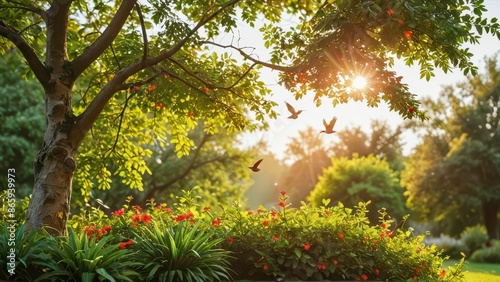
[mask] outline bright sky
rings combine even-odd
[[[330,102],[324,101],[320,108],[316,108],[313,102],[314,95],[311,93],[298,101],[293,98],[292,94],[278,84],[277,72],[265,71],[262,76],[266,83],[273,91],[272,99],[279,104],[277,111],[280,116],[275,120],[270,120],[270,130],[266,132],[255,132],[244,136],[244,144],[251,146],[264,138],[268,143],[271,150],[278,158],[282,158],[290,137],[295,136],[298,131],[304,130],[309,126],[317,128],[318,132],[323,129],[322,121],[323,117],[328,121],[334,116],[339,117],[335,126],[336,131],[349,127],[360,126],[368,133],[371,120],[376,119],[388,120],[389,124],[395,127],[404,120],[396,113],[389,111],[388,107],[382,104],[377,108],[370,108],[362,102],[351,102],[333,107]],[[428,96],[437,97],[444,85],[450,85],[463,80],[464,76],[459,70],[446,74],[440,71],[436,71],[435,76],[429,81],[419,79],[419,68],[414,66],[410,68],[400,62],[393,68],[397,73],[403,76],[403,82],[408,84],[412,93],[417,94],[419,98]],[[469,46],[474,56],[473,62],[478,66],[481,72],[485,56],[491,57],[500,50],[500,41],[489,35],[482,37],[481,44]],[[489,11],[485,14],[488,18],[495,17],[500,18],[500,0],[486,0],[485,5]],[[239,41],[239,46],[256,46],[256,42],[261,42],[259,35],[249,32],[242,36]],[[419,140],[409,132],[403,135],[404,153],[408,155]],[[301,109],[305,110],[298,119],[294,120],[287,119],[288,113],[285,102],[286,101],[293,105],[297,111]],[[259,59],[266,59],[266,52],[264,47],[257,47],[254,53],[259,55]],[[337,141],[335,134],[327,135],[322,135],[326,144]]]

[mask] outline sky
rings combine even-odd
[[[324,101],[322,106],[318,108],[313,104],[314,93],[309,94],[300,100],[295,100],[292,94],[278,84],[278,72],[268,71],[263,71],[262,77],[264,81],[273,92],[271,99],[280,105],[275,109],[279,115],[277,119],[268,121],[271,128],[265,132],[256,132],[245,134],[242,139],[243,146],[252,146],[261,140],[267,141],[269,148],[279,159],[283,159],[286,146],[291,137],[295,136],[309,126],[317,128],[318,132],[324,128],[322,122],[323,117],[328,121],[335,115],[338,119],[334,129],[338,131],[355,126],[359,126],[366,132],[370,132],[370,122],[375,119],[387,121],[393,129],[404,121],[397,113],[390,111],[386,105],[381,104],[376,108],[370,108],[363,102],[351,102],[333,107],[330,102]],[[393,70],[403,77],[402,82],[408,84],[411,92],[417,95],[419,99],[425,97],[438,97],[443,87],[449,85],[453,85],[466,79],[459,69],[446,74],[439,70],[435,71],[435,76],[428,81],[420,79],[419,68],[415,66],[409,67],[402,62],[396,62]],[[483,62],[485,57],[491,57],[500,51],[500,42],[497,38],[490,35],[483,36],[478,45],[467,45],[474,55],[473,62],[482,71]],[[238,39],[239,46],[257,46],[253,53],[258,55],[261,60],[266,58],[266,51],[262,44],[260,46],[255,44],[262,41],[259,34],[250,30],[245,32],[245,36]],[[404,145],[403,154],[408,155],[420,140],[410,132],[405,132],[401,138]],[[488,11],[485,15],[489,18],[495,17],[500,18],[500,0],[485,0],[485,5]],[[288,112],[284,101],[290,102],[297,110],[306,110],[295,120],[287,119]],[[321,134],[325,144],[332,143],[339,139],[334,134]]]

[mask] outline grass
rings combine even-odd
[[[500,264],[484,263],[478,263],[467,261],[464,264],[464,271],[465,277],[467,282],[500,282]],[[443,266],[445,269],[449,266],[453,265],[459,261],[453,260],[446,260]]]

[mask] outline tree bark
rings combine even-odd
[[[482,207],[483,205],[483,216],[486,229],[488,234],[489,240],[497,239],[498,238],[497,229],[498,215],[500,208],[500,201],[496,200],[490,200],[488,201],[484,201]]]

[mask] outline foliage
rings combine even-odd
[[[336,157],[350,157],[355,153],[362,157],[372,154],[379,158],[383,158],[389,163],[391,168],[395,171],[401,171],[403,167],[402,158],[402,149],[401,138],[402,128],[398,127],[393,130],[386,121],[373,120],[370,125],[371,131],[367,132],[362,131],[361,127],[354,127],[339,131],[337,134],[340,140],[334,143],[331,148]]]
[[[199,230],[200,221],[191,228],[187,226],[189,223],[183,222],[174,226],[168,225],[161,221],[156,221],[150,226],[141,228],[135,233],[137,242],[133,247],[137,261],[141,266],[141,270],[146,281],[200,281],[229,280],[229,252],[223,249],[215,248],[224,238],[213,239],[212,234],[203,232]]]
[[[314,187],[318,181],[318,177],[322,172],[330,163],[328,148],[318,134],[311,126],[303,131],[299,131],[297,137],[292,137],[287,144],[285,161],[294,161],[291,165],[286,168],[278,182],[281,187],[285,187],[291,197],[298,202],[307,200],[307,196]]]
[[[500,241],[498,240],[494,240],[491,242],[491,246],[487,247],[484,247],[475,251],[474,252],[471,257],[471,261],[475,262],[484,263],[496,263],[496,264],[500,263]]]
[[[85,281],[90,282],[96,279],[102,280],[106,279],[110,281],[135,281],[133,277],[139,277],[139,274],[130,268],[135,265],[131,258],[133,254],[130,250],[125,249],[123,250],[119,249],[120,244],[112,242],[115,237],[111,235],[107,235],[100,238],[93,236],[89,236],[84,232],[77,233],[70,227],[68,236],[56,238],[49,236],[45,242],[44,252],[34,263],[39,266],[44,268],[46,272],[42,276],[37,277],[36,281],[45,281],[49,279],[53,281]]]
[[[494,58],[486,59],[486,70],[481,76],[471,77],[454,87],[450,86],[444,89],[438,101],[427,101],[431,121],[427,126],[423,141],[409,158],[405,170],[402,174],[402,183],[406,187],[407,205],[425,220],[432,219],[448,233],[454,235],[459,235],[466,226],[471,226],[477,223],[477,218],[481,216],[490,238],[495,238],[500,204],[499,192],[500,186],[498,182],[499,177],[500,155],[499,139],[500,118],[498,114],[500,91],[498,84],[500,78],[498,64]]]
[[[319,182],[310,194],[308,198],[311,202],[313,206],[318,207],[322,205],[324,199],[331,199],[334,203],[341,202],[350,207],[354,207],[359,202],[372,202],[376,211],[390,206],[391,215],[401,218],[405,215],[405,210],[403,196],[403,190],[399,183],[394,171],[391,170],[387,161],[379,159],[373,155],[365,157],[360,157],[355,154],[351,158],[343,157],[339,158],[333,157],[331,166],[324,170],[323,175],[319,177]],[[376,222],[378,217],[377,213],[372,211],[368,216],[372,222]]]
[[[110,189],[113,174],[126,186],[143,191],[143,175],[151,172],[144,160],[152,155],[147,146],[170,144],[175,147],[178,158],[187,155],[193,148],[193,142],[187,135],[202,118],[205,122],[205,132],[214,134],[219,126],[230,132],[266,128],[265,117],[275,118],[274,103],[269,98],[270,91],[260,79],[259,68],[264,67],[280,71],[282,84],[300,98],[309,90],[314,90],[316,105],[329,98],[333,106],[350,101],[364,100],[372,107],[383,101],[405,118],[426,118],[419,108],[419,102],[397,74],[389,69],[393,63],[393,57],[403,58],[408,65],[419,64],[422,78],[430,79],[436,67],[446,71],[456,67],[466,73],[475,73],[475,68],[470,61],[472,55],[463,44],[478,42],[478,35],[484,32],[499,36],[497,18],[487,19],[482,14],[485,9],[483,1],[445,0],[439,2],[392,0],[379,3],[372,1],[329,1],[323,4],[312,0],[271,1],[267,3],[251,3],[239,0],[219,1],[150,1],[146,4],[135,1],[99,1],[35,2],[27,0],[7,0],[0,7],[0,35],[6,48],[18,47],[30,67],[28,74],[39,81],[45,92],[46,130],[35,168],[34,202],[44,204],[30,207],[28,226],[48,224],[62,233],[70,211],[70,204],[63,202],[71,198],[73,176],[86,201],[92,188]],[[271,55],[270,62],[260,61],[243,46],[239,46],[240,38],[220,39],[222,34],[241,34],[243,24],[254,28],[257,24]],[[63,209],[63,217],[50,217],[58,208],[43,201],[49,192],[43,187],[64,187],[54,200]],[[368,76],[370,87],[360,90],[351,89],[351,80],[358,75]],[[298,23],[286,28],[279,22],[291,14]],[[100,164],[92,165],[97,156]],[[170,140],[162,138],[168,132]],[[6,49],[0,49],[2,56]]]
[[[25,232],[25,225],[16,226],[11,225],[9,221],[4,221],[4,222],[0,235],[0,265],[2,265],[0,275],[0,279],[3,279],[11,281],[31,281],[43,272],[40,267],[38,269],[35,263],[36,259],[44,258],[45,242],[46,244],[47,233],[42,230],[32,230]],[[14,270],[15,274],[11,275],[7,270]],[[12,234],[16,235],[13,237],[10,235]],[[11,252],[13,248],[15,252]]]
[[[134,281],[154,281],[183,279],[187,281],[226,280],[230,274],[236,279],[266,280],[285,279],[318,280],[408,280],[415,279],[429,281],[461,281],[463,261],[444,271],[441,267],[444,261],[442,251],[434,245],[424,245],[425,235],[417,235],[405,227],[405,221],[399,223],[389,218],[386,212],[381,209],[379,221],[375,224],[369,224],[367,203],[359,203],[353,210],[340,204],[329,206],[329,200],[317,208],[304,204],[296,209],[291,205],[287,193],[283,191],[275,208],[268,210],[262,207],[257,210],[242,210],[238,203],[213,207],[203,207],[197,204],[197,195],[186,190],[184,196],[178,198],[178,202],[171,206],[150,201],[143,207],[130,204],[130,199],[109,217],[99,208],[90,208],[86,213],[72,216],[69,237],[49,237],[28,239],[26,246],[37,247],[28,249],[36,255],[26,262],[33,269],[45,269],[45,273],[38,280],[51,277],[56,281],[95,279],[99,277],[124,281],[128,281],[124,276]],[[166,271],[175,268],[179,270],[166,275]],[[196,269],[190,268],[197,265],[204,270],[200,272]],[[186,267],[172,267],[173,263]]]
[[[2,134],[0,137],[0,171],[5,172],[11,168],[15,168],[16,192],[16,196],[20,197],[28,195],[31,191],[34,179],[33,170],[33,161],[38,148],[42,142],[43,132],[45,124],[44,109],[44,101],[43,92],[40,86],[33,80],[27,80],[23,77],[23,73],[26,72],[26,66],[13,49],[0,57],[0,131]],[[0,181],[1,187],[7,187],[6,179],[4,176]]]
[[[485,227],[481,225],[477,225],[472,227],[467,227],[461,234],[460,239],[467,248],[467,254],[471,254],[485,246],[488,241],[488,236]]]
[[[0,193],[0,207],[1,205],[0,213],[0,217],[5,223],[9,220],[16,220],[16,226],[23,222],[25,222],[26,218],[26,213],[30,200],[28,196],[21,199],[15,198],[9,198],[8,190],[5,190]],[[10,200],[8,199],[14,199],[14,201]]]

